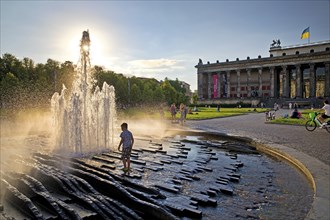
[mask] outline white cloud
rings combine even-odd
[[[162,59],[157,59],[139,60],[134,60],[127,63],[133,68],[149,70],[156,71],[164,71],[164,69],[171,69],[181,67],[179,66],[180,60],[169,59],[161,58]]]

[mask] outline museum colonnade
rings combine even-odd
[[[200,100],[201,99],[238,98],[247,97],[259,97],[282,98],[302,98],[325,97],[330,97],[330,62],[324,62],[320,63],[296,64],[291,65],[271,66],[256,67],[240,69],[222,70],[211,72],[198,72],[198,91]]]

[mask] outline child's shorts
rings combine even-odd
[[[130,159],[131,147],[126,147],[128,148],[123,148],[122,153],[121,159],[123,160],[124,159]]]

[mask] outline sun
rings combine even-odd
[[[106,60],[106,54],[104,48],[108,48],[109,42],[108,44],[106,40],[104,40],[102,34],[98,33],[98,32],[93,30],[89,30],[90,38],[91,42],[90,44],[90,48],[87,46],[82,49],[86,50],[90,49],[90,55],[91,65],[105,66],[107,65]],[[70,61],[72,58],[73,63],[78,63],[80,58],[80,42],[82,35],[83,30],[76,32],[70,34],[67,49],[66,47],[67,54],[70,58]]]

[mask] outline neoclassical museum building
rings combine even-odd
[[[294,100],[302,102],[308,102],[312,104],[322,103],[325,98],[330,99],[330,40],[326,41],[290,46],[280,46],[280,41],[273,41],[269,51],[269,57],[260,57],[252,59],[248,56],[246,60],[239,60],[238,58],[234,61],[227,60],[223,62],[216,61],[216,63],[203,63],[201,59],[197,65],[198,92],[199,102],[207,104],[228,103],[242,102],[249,103],[258,103],[262,102],[269,104],[276,102],[282,103]]]

